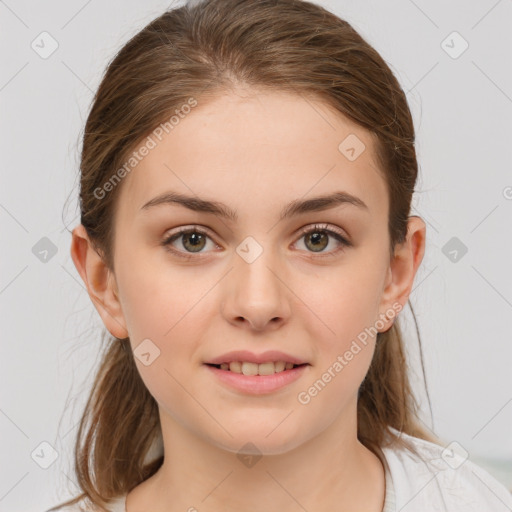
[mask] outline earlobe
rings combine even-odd
[[[84,226],[81,224],[73,230],[70,253],[76,268],[85,284],[87,291],[105,326],[112,335],[120,339],[128,337],[125,320],[121,309],[115,277],[92,245]]]
[[[380,309],[382,316],[390,311],[398,309],[403,309],[409,299],[416,273],[423,258],[425,249],[426,226],[423,220],[417,216],[410,216],[408,222],[408,228],[405,241],[401,244],[396,246],[394,255],[388,270],[386,285],[383,291]],[[394,320],[391,320],[381,332],[388,330],[391,326]]]

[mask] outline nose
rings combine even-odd
[[[286,284],[284,273],[271,254],[271,250],[264,250],[256,260],[249,263],[237,254],[235,254],[233,271],[228,273],[222,312],[227,321],[239,327],[245,327],[255,331],[274,330],[278,328],[288,321],[290,314],[290,308],[289,297],[291,293]]]

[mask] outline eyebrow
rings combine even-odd
[[[369,208],[360,198],[343,191],[339,191],[328,195],[320,196],[305,200],[295,200],[291,202],[282,209],[280,216],[280,221],[298,215],[311,212],[321,211],[345,204],[349,204],[357,207],[369,213]],[[150,200],[141,207],[141,211],[160,205],[172,205],[177,204],[194,211],[212,214],[235,221],[239,218],[237,212],[221,202],[207,200],[196,197],[184,195],[176,192],[166,192]]]

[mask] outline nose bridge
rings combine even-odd
[[[238,257],[235,266],[236,279],[240,281],[243,286],[239,292],[244,291],[248,293],[252,300],[257,300],[260,295],[265,295],[267,300],[273,295],[278,292],[278,279],[271,270],[279,266],[276,260],[276,252],[270,244],[270,237],[266,237],[265,241],[261,243],[252,236],[247,236],[239,245],[236,249]]]
[[[270,321],[275,318],[285,318],[288,314],[288,309],[286,301],[286,288],[281,281],[283,277],[279,276],[282,266],[278,256],[278,252],[270,244],[270,236],[260,243],[255,237],[247,236],[237,247],[234,262],[234,268],[230,275],[231,282],[230,289],[227,299],[229,305],[225,313],[230,316],[232,320],[242,318],[248,321],[253,327],[262,328]]]

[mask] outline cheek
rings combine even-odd
[[[377,319],[381,295],[381,288],[383,269],[375,260],[367,259],[358,256],[338,266],[324,269],[313,278],[305,279],[298,289],[297,295],[302,298],[307,307],[303,310],[310,320],[305,324],[315,331],[314,339],[323,341],[334,349],[341,350],[354,338],[365,329],[375,325]]]
[[[132,348],[136,356],[147,344],[150,353],[154,352],[157,356],[149,367],[136,358],[136,362],[140,373],[149,390],[156,398],[160,392],[176,397],[181,396],[182,390],[172,376],[181,382],[188,377],[185,361],[189,364],[199,364],[199,351],[212,314],[212,300],[216,300],[213,288],[218,279],[217,275],[198,275],[193,268],[186,268],[168,264],[158,258],[151,259],[147,256],[138,258],[133,254],[129,258],[120,263],[118,269],[123,311]]]
[[[197,351],[207,326],[205,308],[212,306],[209,291],[215,283],[215,279],[196,277],[192,270],[150,261],[149,258],[137,258],[132,254],[130,258],[119,263],[118,270],[122,307],[138,371],[149,392],[171,416],[175,410],[194,410],[190,397],[182,388],[189,386],[190,365],[198,364]],[[139,356],[145,353],[150,353],[146,360],[149,364],[144,364],[144,357]],[[172,411],[166,408],[166,404],[172,404]]]
[[[355,396],[368,371],[374,352],[376,332],[375,323],[379,317],[378,312],[384,268],[383,259],[379,262],[372,250],[359,252],[336,268],[332,267],[325,271],[325,275],[318,275],[309,282],[314,281],[314,286],[308,286],[308,281],[303,283],[300,293],[305,297],[308,308],[303,309],[309,318],[303,323],[310,339],[315,340],[314,347],[316,364],[307,388],[303,389],[302,399],[298,396],[298,402],[319,414],[326,414],[321,410],[330,403],[329,419],[333,419]]]
[[[193,269],[187,269],[175,265],[167,264],[161,256],[157,258],[142,257],[132,254],[130,258],[120,262],[118,270],[123,313],[132,343],[148,338],[158,340],[158,344],[165,343],[178,331],[183,329],[182,325],[187,323],[187,319],[196,315],[215,280],[196,276]]]
[[[310,415],[322,415],[326,423],[333,421],[347,405],[355,399],[359,388],[367,373],[374,353],[376,332],[373,328],[378,317],[379,289],[379,274],[368,272],[364,264],[342,267],[327,279],[314,281],[323,285],[315,288],[316,292],[308,295],[309,320],[304,322],[310,339],[314,341],[315,363],[310,380],[297,397],[298,403],[305,407]]]

